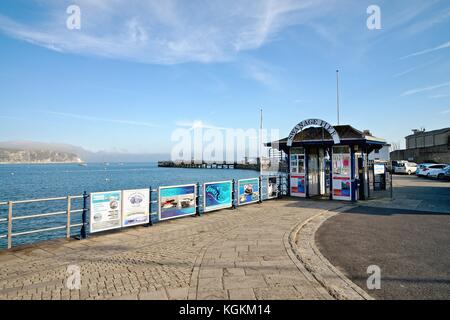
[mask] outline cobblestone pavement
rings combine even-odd
[[[224,210],[195,217],[173,220],[150,227],[137,227],[113,233],[93,236],[86,240],[58,240],[0,253],[0,299],[238,299],[331,299],[330,295],[300,267],[286,244],[286,238],[298,224],[319,213],[342,206],[338,203],[326,201],[321,202],[286,198],[242,207],[235,210]],[[66,284],[69,275],[66,268],[70,265],[78,265],[81,271],[81,289],[69,290]]]

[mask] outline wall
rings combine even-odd
[[[450,147],[447,145],[438,146],[423,148],[418,148],[402,150],[397,150],[390,153],[391,160],[407,160],[412,161],[418,163],[428,162],[445,163],[450,164]]]
[[[421,132],[405,137],[406,143],[406,148],[409,149],[429,147],[445,145],[449,144],[450,132],[450,128],[446,131],[439,131]]]

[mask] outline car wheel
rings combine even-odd
[[[410,170],[407,172],[409,176],[410,175],[411,175],[412,172]]]
[[[442,174],[438,174],[437,179],[439,180],[443,180],[444,179],[444,175]]]

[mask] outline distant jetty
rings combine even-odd
[[[177,168],[184,168],[207,169],[232,169],[251,170],[260,171],[260,163],[227,163],[205,162],[206,161],[200,162],[193,161],[189,162],[185,162],[179,161],[181,162],[169,161],[158,161],[158,167]]]

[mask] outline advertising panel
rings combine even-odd
[[[136,190],[124,190],[122,193],[122,226],[125,227],[137,225],[145,224],[149,223],[150,216],[149,213],[150,189],[138,189]]]
[[[259,181],[258,177],[253,179],[243,179],[238,181],[238,205],[243,205],[258,202],[259,200]]]
[[[306,195],[305,179],[305,175],[291,175],[290,180],[290,195],[292,196],[301,197],[305,197]]]
[[[196,187],[195,183],[190,185],[171,186],[165,187],[159,187],[159,220],[164,220],[176,218],[189,215],[194,215],[196,212]]]
[[[267,194],[268,199],[273,199],[278,197],[278,178],[276,177],[268,177],[267,180]]]
[[[334,199],[351,200],[351,179],[346,177],[333,177],[333,197]]]
[[[385,173],[385,165],[383,164],[374,164],[374,174],[377,175],[384,175]]]
[[[350,153],[339,153],[335,152],[337,153],[333,153],[333,160],[332,164],[333,168],[333,174],[332,191],[333,199],[338,200],[351,200],[351,157]]]
[[[109,191],[111,192],[106,192],[90,193],[90,232],[92,233],[114,229],[121,227],[121,191]]]
[[[203,204],[204,212],[208,212],[221,209],[228,208],[232,207],[232,181],[223,181],[221,182],[216,182],[204,183],[203,188]]]

